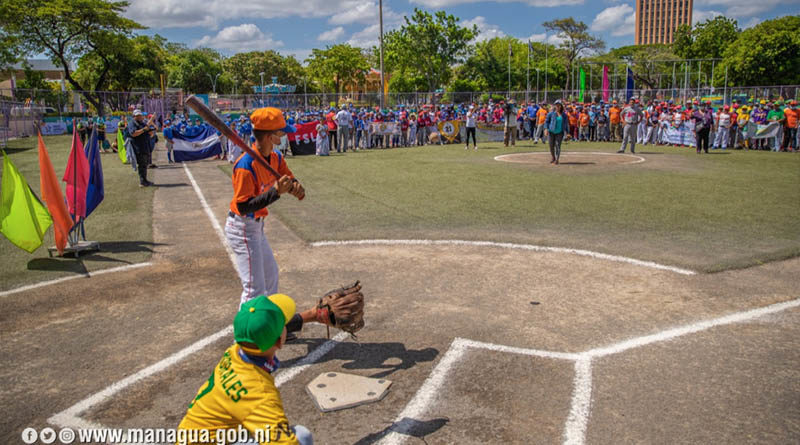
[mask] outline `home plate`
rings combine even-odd
[[[326,412],[355,407],[364,404],[379,401],[387,394],[392,382],[388,380],[364,377],[350,374],[334,372],[327,372],[319,375],[306,386],[307,391],[316,405],[322,412]]]

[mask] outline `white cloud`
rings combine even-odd
[[[498,25],[491,24],[487,23],[485,17],[481,16],[477,16],[470,20],[463,21],[460,25],[470,28],[474,25],[478,27],[479,33],[475,40],[475,42],[490,40],[497,37],[505,37],[506,35],[500,28]]]
[[[635,28],[635,15],[634,8],[626,4],[617,6],[609,7],[600,12],[594,19],[590,27],[591,31],[602,32],[610,31],[612,36],[621,36],[634,34]]]
[[[320,34],[317,38],[318,41],[335,41],[339,39],[344,35],[345,31],[343,27],[340,26],[333,29],[324,32]]]
[[[273,40],[271,34],[264,34],[255,24],[242,24],[242,25],[227,27],[220,31],[213,37],[208,35],[195,42],[195,45],[201,47],[209,47],[222,50],[239,51],[243,49],[252,50],[262,50],[273,49],[284,45],[282,41]]]
[[[758,17],[752,17],[752,18],[743,24],[741,24],[741,28],[744,29],[750,28],[755,26],[762,22],[762,21],[763,20]]]
[[[529,40],[533,42],[538,42],[545,43],[553,45],[559,45],[565,41],[565,39],[556,34],[552,34],[548,36],[546,33],[541,33],[537,34],[532,34],[525,40]]]
[[[719,14],[722,15],[737,17],[750,17],[760,13],[768,11],[780,5],[793,5],[797,6],[798,0],[697,0],[695,3],[696,6],[703,6],[725,8],[724,14]],[[783,11],[787,13],[797,13],[796,9],[795,11]],[[695,14],[701,11],[694,11]]]
[[[372,24],[379,21],[379,10],[378,3],[372,0],[368,1],[360,0],[343,1],[342,10],[331,17],[328,22],[335,25],[354,24],[352,23]],[[402,19],[402,15],[395,12],[385,5],[383,6],[383,16],[384,24],[391,23],[399,23]]]
[[[694,10],[692,14],[692,25],[699,23],[704,22],[709,19],[712,19],[716,17],[724,14],[720,12],[716,11],[706,11]]]
[[[370,48],[379,44],[380,34],[379,35],[380,29],[379,24],[373,24],[358,32],[354,33],[346,43],[350,44],[351,46],[363,48]],[[384,29],[385,33],[386,29]]]
[[[278,52],[285,56],[293,55],[298,62],[299,62],[304,66],[306,65],[305,60],[311,56],[312,50],[310,49],[285,49]]]
[[[535,7],[556,7],[570,5],[577,5],[584,4],[584,0],[493,0],[495,3],[521,3]],[[484,2],[488,2],[492,0],[410,0],[409,2],[425,6],[431,8],[440,8],[464,4]]]

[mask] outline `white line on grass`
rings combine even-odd
[[[33,289],[79,278],[89,278],[93,276],[124,271],[152,265],[151,261],[150,262],[137,263],[106,269],[78,274],[70,276],[47,281],[40,282],[29,285],[19,287],[5,291],[0,292],[0,297],[5,297],[12,294],[22,292]]]
[[[451,245],[481,247],[490,247],[545,252],[570,254],[630,264],[648,268],[668,271],[684,275],[696,275],[695,271],[637,259],[579,249],[552,247],[523,244],[505,243],[486,241],[448,240],[403,240],[376,239],[372,240],[328,241],[311,242],[312,247],[340,246],[353,245]]]
[[[666,330],[656,334],[637,337],[605,347],[592,349],[579,353],[566,353],[509,346],[459,338],[454,339],[448,350],[416,393],[396,419],[389,432],[379,443],[383,445],[391,444],[396,445],[404,443],[411,433],[414,422],[424,415],[435,401],[437,393],[444,383],[448,373],[467,351],[467,347],[553,359],[562,359],[574,362],[575,373],[569,414],[564,426],[563,441],[565,445],[585,445],[587,428],[591,412],[592,384],[592,359],[624,352],[628,350],[670,340],[716,327],[750,320],[800,306],[800,299],[775,304]]]
[[[645,162],[647,160],[640,156],[633,154],[617,153],[595,152],[562,152],[562,156],[588,154],[608,156],[623,156],[635,158],[635,161],[625,163],[622,165],[631,165]],[[512,158],[516,156],[535,155],[549,155],[549,152],[527,152],[525,153],[519,153],[500,155],[494,157],[494,160],[503,162],[524,163],[524,161],[512,161],[505,158]]]
[[[202,206],[226,251],[227,252],[235,271],[238,270],[236,260],[234,254],[227,241],[227,239],[219,223],[207,202],[200,188],[195,180],[186,163],[182,161],[182,164],[186,174],[190,181],[200,201]]]

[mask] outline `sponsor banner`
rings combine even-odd
[[[750,137],[754,139],[764,139],[777,137],[781,129],[781,124],[777,122],[773,122],[766,125],[759,125],[753,124],[755,128]]]
[[[437,124],[439,131],[439,133],[445,137],[451,143],[459,136],[460,130],[461,121],[456,120],[454,121],[450,121],[440,122]]]
[[[62,135],[67,133],[67,126],[66,122],[46,122],[42,124],[41,129],[42,134],[46,136],[53,135]]]
[[[316,144],[317,132],[316,130],[317,122],[307,122],[309,123],[295,124],[295,126],[297,131],[287,135],[291,151],[293,155],[314,155],[316,151]]]
[[[400,128],[396,122],[371,122],[370,125],[371,130],[371,134],[376,135],[386,135],[399,134]]]
[[[676,128],[673,124],[667,128],[666,135],[668,143],[675,145],[694,146],[696,145],[696,138],[694,132],[694,121],[688,121]]]
[[[476,134],[481,142],[502,142],[504,137],[504,125],[497,125],[489,124],[478,122]]]

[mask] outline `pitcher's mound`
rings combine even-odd
[[[633,154],[623,154],[599,152],[562,152],[559,161],[560,165],[613,165],[636,164],[644,162],[646,158]],[[551,156],[549,152],[535,152],[531,153],[521,153],[502,155],[493,158],[498,161],[529,164],[545,166],[550,164]]]

